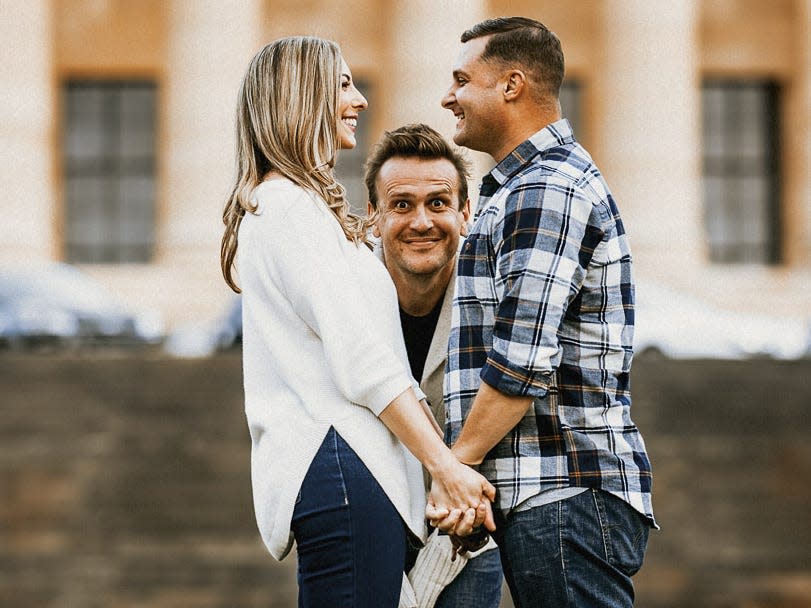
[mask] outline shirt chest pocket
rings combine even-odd
[[[495,255],[491,240],[485,233],[474,233],[469,235],[464,242],[459,254],[458,269],[458,279],[465,287],[464,291],[460,291],[457,295],[468,297],[473,296],[482,301],[488,301],[495,300]]]
[[[620,258],[618,246],[615,239],[604,238],[604,239],[600,241],[595,249],[590,262],[590,266],[604,266],[616,261]]]
[[[599,206],[594,209],[599,212],[599,220],[601,228],[597,228],[597,223],[590,223],[583,241],[593,243],[593,253],[589,265],[599,267],[608,265],[630,256],[627,239],[607,209]]]

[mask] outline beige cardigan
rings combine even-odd
[[[419,383],[428,400],[432,412],[440,427],[444,432],[445,416],[443,398],[443,390],[444,370],[447,359],[447,350],[451,321],[452,307],[457,273],[455,265],[453,273],[444,295],[440,312]],[[385,263],[383,248],[379,244],[375,249],[375,253],[379,259]]]
[[[464,556],[459,556],[455,562],[450,561],[452,547],[448,537],[433,534],[425,550],[421,551],[416,565],[409,575],[417,596],[417,604],[420,608],[432,606],[442,589],[456,577],[468,560],[490,550],[498,548],[492,537],[485,546],[477,551]],[[428,352],[420,381],[420,385],[428,400],[432,412],[443,432],[446,420],[443,397],[443,383],[451,322],[452,306],[455,290],[457,271],[455,266],[448,286],[443,297],[440,313]],[[385,263],[383,248],[379,246],[374,250],[378,257]],[[430,478],[426,475],[426,486]]]

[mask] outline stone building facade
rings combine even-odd
[[[170,324],[215,316],[230,296],[219,276],[220,213],[233,171],[233,113],[240,78],[251,56],[268,40],[290,34],[316,34],[337,40],[369,100],[359,150],[345,154],[340,167],[356,206],[366,206],[359,178],[364,153],[384,130],[422,120],[451,135],[454,118],[440,106],[463,29],[489,16],[523,14],[546,22],[561,38],[568,63],[564,110],[608,178],[630,230],[640,282],[657,282],[733,310],[804,316],[811,305],[811,0],[582,0],[566,3],[549,0],[344,0],[7,0],[0,7],[0,217],[0,261],[62,260],[77,264],[130,304],[160,309]],[[472,155],[479,175],[488,168],[488,158]]]

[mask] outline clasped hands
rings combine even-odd
[[[487,535],[482,526],[488,531],[495,531],[495,525],[491,503],[495,498],[495,488],[482,476],[472,468],[456,460],[442,475],[433,475],[431,489],[426,507],[426,517],[431,525],[450,535],[454,548],[453,559],[459,554],[478,549],[486,543]]]

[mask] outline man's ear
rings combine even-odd
[[[470,217],[470,202],[469,197],[463,204],[460,209],[463,219],[460,229],[461,236],[467,236],[469,228],[468,224]]]
[[[503,94],[506,101],[513,101],[519,98],[523,93],[527,85],[526,76],[521,70],[513,69],[506,73],[503,83]]]
[[[378,238],[382,237],[378,227],[377,222],[372,226],[372,233],[374,237]],[[370,201],[367,201],[367,215],[370,216],[375,212],[375,208]]]

